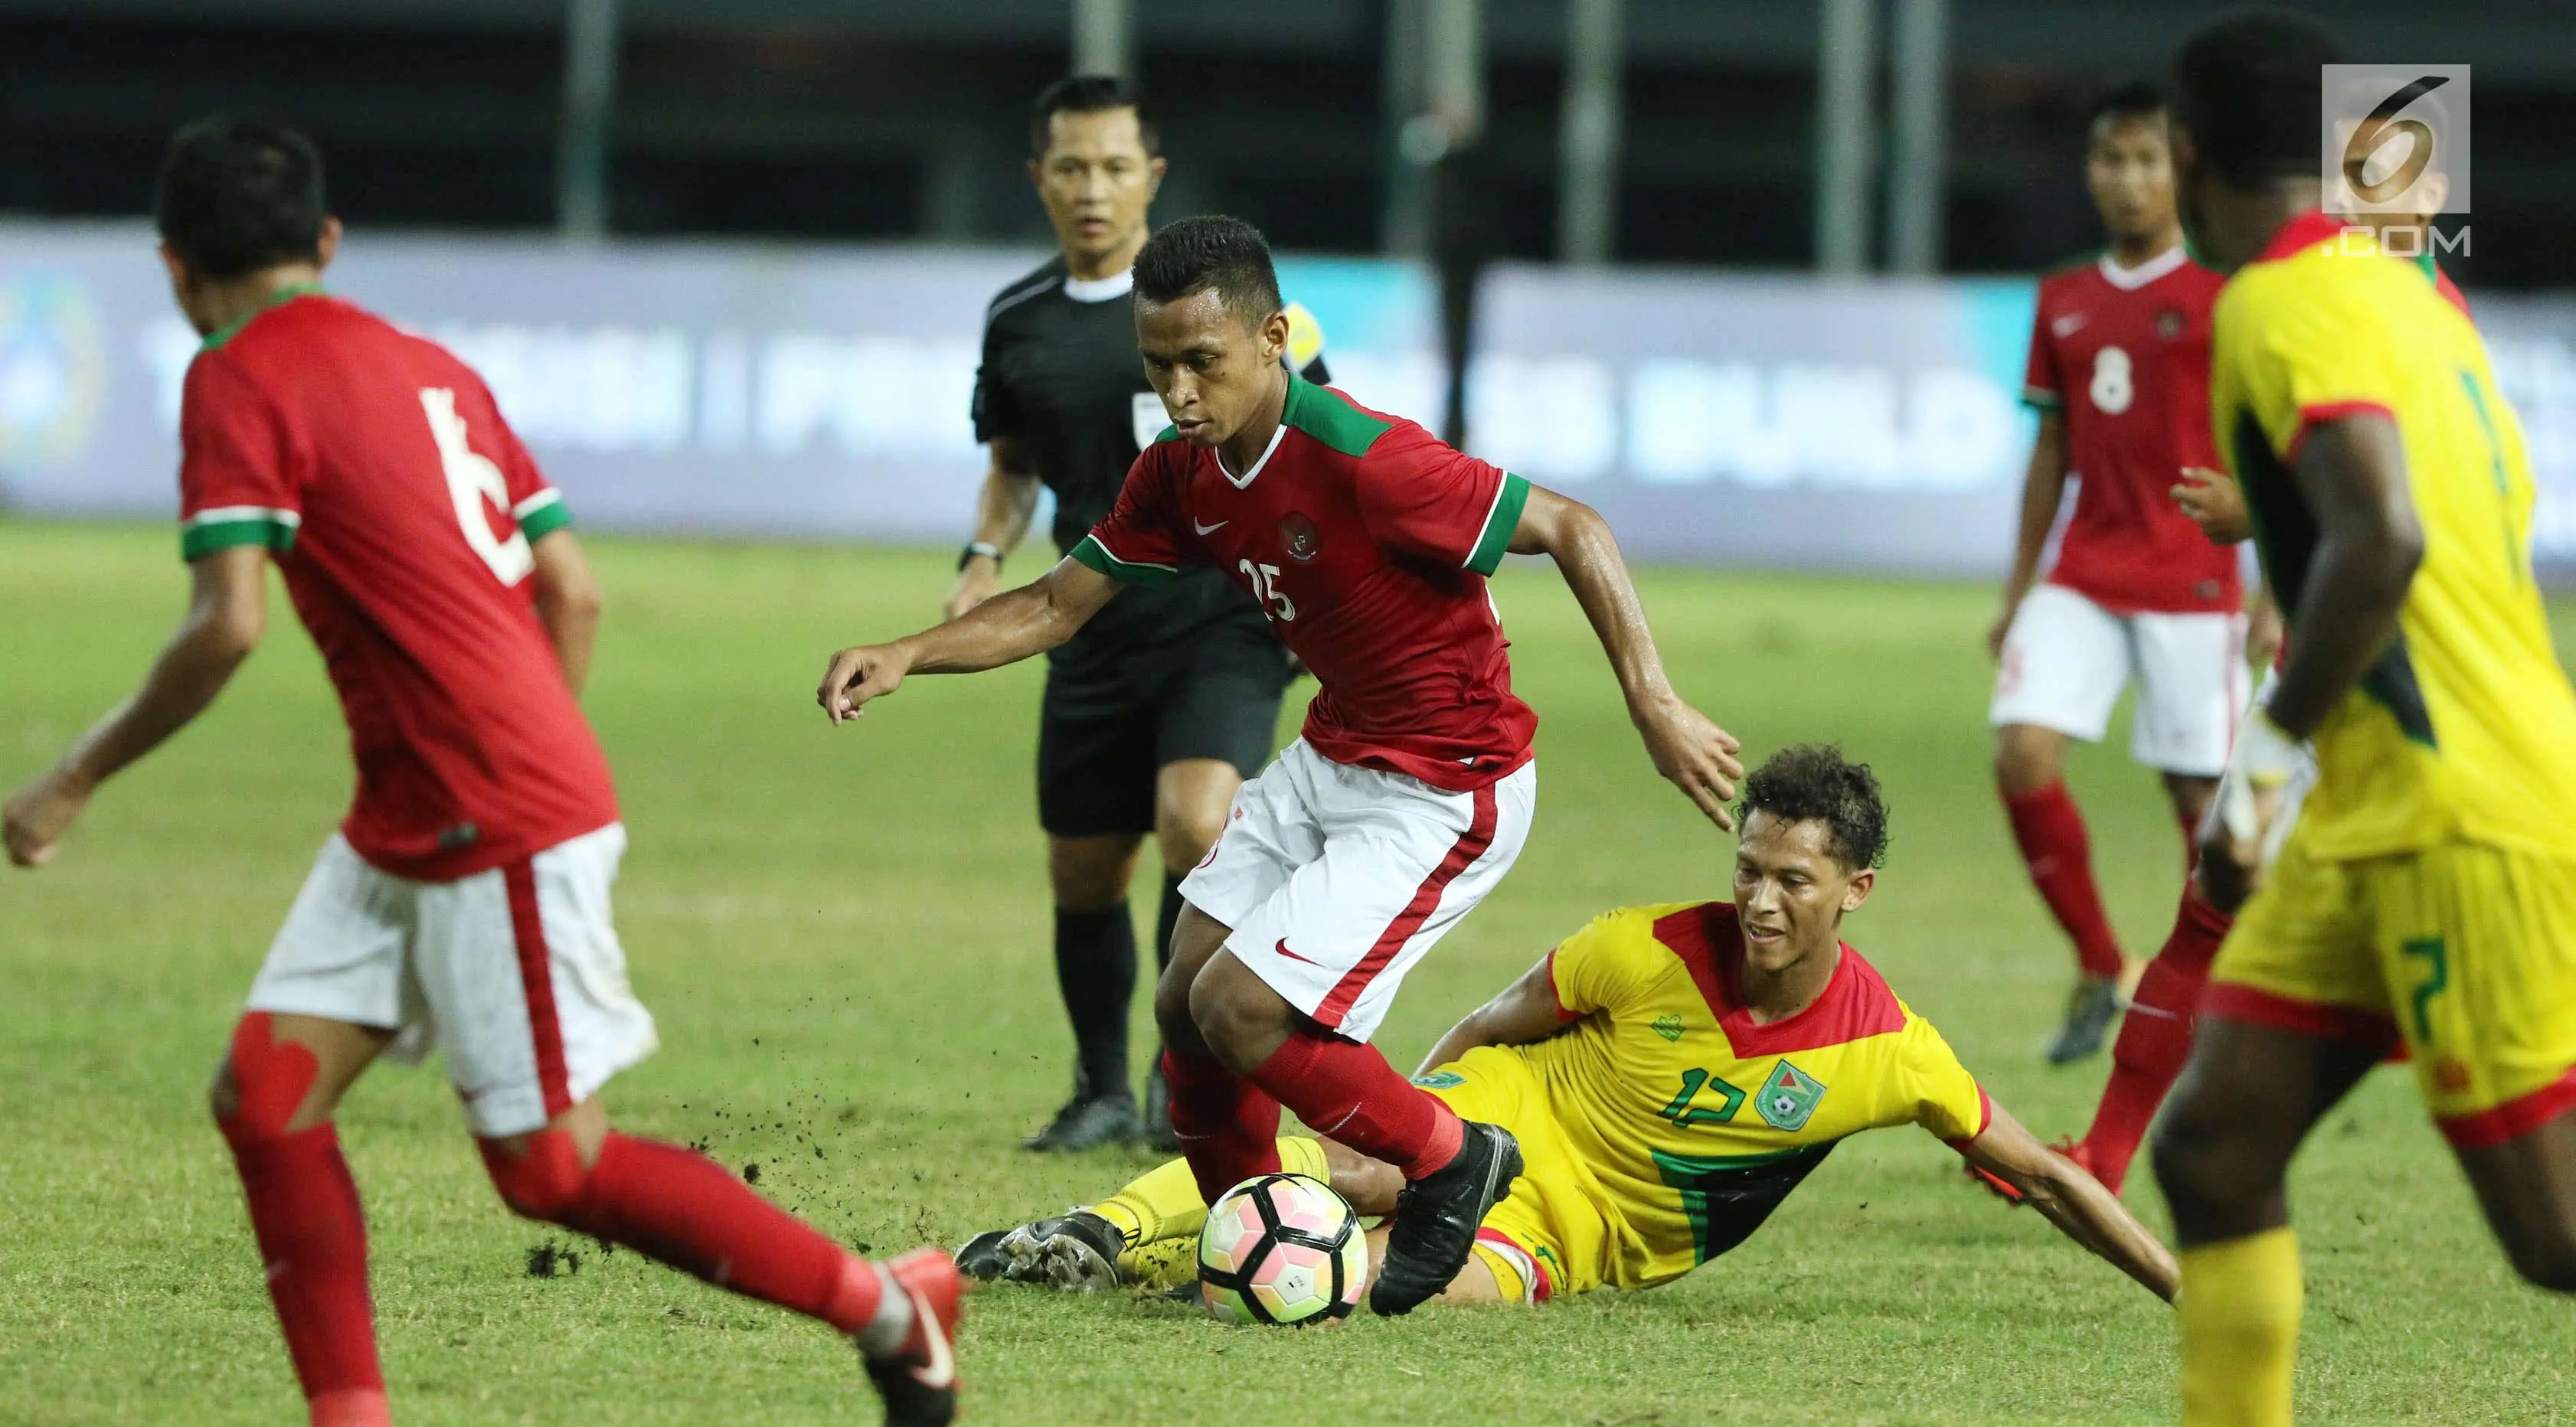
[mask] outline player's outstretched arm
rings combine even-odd
[[[2044,1146],[1998,1105],[1985,1131],[1959,1149],[1972,1164],[2019,1190],[2025,1203],[2039,1211],[2067,1236],[2119,1268],[2170,1303],[2178,1286],[2178,1265],[2170,1252],[2126,1210],[2119,1199],[2080,1166]]]
[[[1416,1073],[1422,1074],[1459,1059],[1472,1049],[1491,1045],[1526,1045],[1552,1036],[1566,1028],[1551,971],[1551,958],[1545,958],[1500,993],[1456,1023],[1431,1050]]]
[[[569,528],[560,527],[532,543],[535,612],[554,649],[569,687],[577,697],[586,685],[603,605],[600,587],[583,550]]]
[[[97,786],[168,739],[209,706],[264,634],[266,547],[245,545],[218,550],[190,563],[193,597],[177,632],[156,661],[137,693],[106,715],[73,745],[55,766],[26,785],[0,809],[0,837],[13,864],[33,868],[52,860],[59,840],[77,818]]]
[[[2402,439],[2395,421],[2384,413],[2368,411],[2316,422],[2307,428],[2294,465],[2295,479],[2320,528],[2304,589],[2284,595],[2299,611],[2287,638],[2290,655],[2267,707],[2271,720],[2294,740],[2309,737],[2344,694],[2358,682],[2386,649],[2426,543],[2411,497]]]
[[[1065,642],[1119,590],[1115,581],[1068,557],[1034,583],[992,598],[959,617],[891,644],[845,648],[832,657],[816,698],[834,725],[860,715],[866,702],[894,691],[910,673],[975,673],[1040,654]]]
[[[1672,688],[1614,536],[1606,520],[1590,507],[1532,484],[1509,547],[1516,554],[1549,554],[1597,633],[1617,675],[1632,718],[1658,771],[1671,781],[1718,826],[1731,832],[1735,826],[1728,808],[1743,770],[1736,758],[1738,740],[1682,700]]]

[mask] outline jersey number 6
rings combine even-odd
[[[443,388],[422,389],[419,394],[439,453],[455,514],[468,544],[505,586],[515,586],[533,570],[534,561],[528,540],[515,526],[506,540],[494,535],[486,501],[506,513],[513,508],[506,480],[496,463],[469,448],[465,421],[456,414],[453,390]]]
[[[1296,609],[1289,596],[1278,588],[1277,582],[1282,572],[1280,568],[1272,565],[1255,563],[1247,559],[1239,562],[1239,570],[1251,586],[1256,597],[1264,606],[1265,615],[1275,622],[1288,622],[1296,619]]]

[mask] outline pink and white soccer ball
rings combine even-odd
[[[1240,1324],[1302,1325],[1346,1318],[1358,1304],[1367,1276],[1367,1242],[1359,1217],[1342,1197],[1320,1180],[1305,1175],[1271,1174],[1249,1179],[1226,1192],[1211,1209],[1199,1240],[1199,1274],[1203,1303],[1219,1320]]]

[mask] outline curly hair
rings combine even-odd
[[[1851,869],[1881,866],[1888,841],[1887,813],[1878,781],[1868,764],[1849,761],[1837,745],[1812,743],[1790,746],[1775,753],[1747,777],[1737,809],[1739,826],[1755,812],[1766,812],[1784,821],[1823,820],[1830,829],[1829,851]]]

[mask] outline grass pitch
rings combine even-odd
[[[916,627],[947,582],[941,553],[594,541],[611,604],[588,706],[617,769],[633,841],[618,908],[638,990],[660,1017],[664,1051],[608,1091],[627,1128],[699,1144],[844,1240],[884,1250],[966,1234],[1104,1194],[1144,1157],[1035,1158],[1011,1147],[1062,1098],[1069,1050],[1053,986],[1031,778],[1038,669],[915,682],[856,728],[827,729],[809,691],[833,646]],[[1847,1143],[1748,1245],[1666,1290],[1578,1299],[1537,1311],[1441,1310],[1310,1334],[1228,1329],[1167,1304],[1002,1289],[976,1295],[962,1353],[972,1420],[989,1423],[1380,1421],[1427,1424],[2148,1423],[2173,1419],[2174,1334],[2165,1308],[2044,1226],[1969,1189],[1930,1136],[1895,1130]],[[106,790],[51,870],[0,876],[0,1065],[15,1120],[0,1181],[0,1423],[269,1423],[302,1418],[228,1163],[200,1093],[266,943],[346,797],[349,776],[329,687],[280,598],[267,644],[204,724]],[[2015,1112],[2046,1136],[2083,1127],[2104,1063],[2053,1073],[2039,1062],[2071,962],[2019,868],[1986,778],[1986,590],[1655,571],[1642,584],[1678,685],[1760,753],[1788,740],[1836,738],[1880,769],[1895,811],[1882,890],[1847,933]],[[489,1190],[440,1076],[386,1069],[360,1084],[340,1119],[372,1223],[375,1298],[389,1381],[404,1423],[779,1424],[876,1420],[849,1351],[806,1323],[510,1218]],[[2294,1172],[2310,1285],[2300,1392],[2305,1421],[2576,1422],[2576,1312],[2513,1281],[2402,1073],[2381,1072],[2335,1114]],[[1407,1067],[1449,1022],[1603,907],[1724,893],[1728,848],[1646,764],[1578,611],[1549,570],[1514,566],[1499,582],[1523,692],[1541,712],[1542,816],[1508,884],[1413,975],[1379,1042]],[[14,786],[130,687],[180,611],[185,579],[166,529],[0,525],[0,781]],[[2126,763],[2124,731],[2075,766],[2106,893],[2126,942],[2150,952],[2167,927],[2181,856],[2152,776]],[[2142,1173],[2130,1198],[2160,1228],[2162,1208]]]

